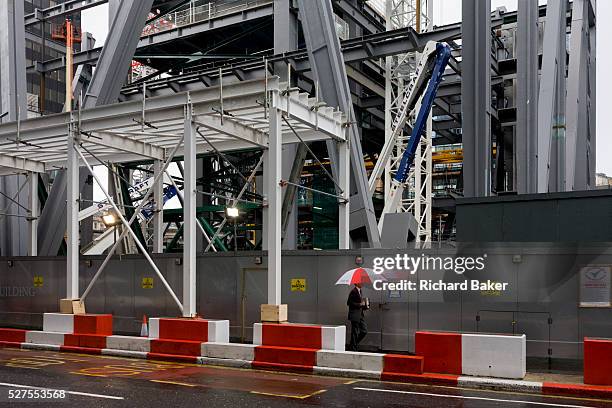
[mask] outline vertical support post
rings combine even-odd
[[[79,162],[76,150],[77,146],[76,139],[78,134],[77,129],[77,125],[73,114],[71,114],[71,122],[69,125],[67,153],[67,257],[67,289],[66,298],[78,298],[79,294],[79,224],[78,220],[79,204]]]
[[[339,202],[339,213],[338,211],[339,221],[338,225],[339,231],[339,249],[350,249],[350,236],[349,232],[350,228],[350,150],[348,135],[347,132],[347,141],[343,143],[338,143],[338,157],[339,161],[338,166],[338,183],[342,189],[342,198],[344,199]]]
[[[28,172],[29,180],[29,206],[30,210],[29,219],[29,248],[28,252],[29,256],[38,256],[38,251],[37,244],[38,236],[37,232],[38,226],[39,209],[38,190],[38,173],[32,172]]]
[[[574,190],[583,190],[590,187],[590,180],[594,175],[594,170],[589,169],[589,161],[588,154],[590,137],[589,133],[588,116],[589,94],[588,75],[590,59],[589,52],[590,42],[589,35],[590,29],[588,24],[590,0],[575,0],[573,4],[570,40],[570,55],[568,73],[567,98],[566,106],[567,112],[566,155],[566,181],[565,186],[567,191]]]
[[[267,230],[264,238],[267,242],[268,256],[268,281],[267,296],[269,305],[281,305],[281,222],[282,188],[280,184],[282,167],[282,146],[281,142],[282,132],[282,113],[280,109],[273,107],[270,109],[269,122],[269,144],[267,161],[263,164],[266,171],[264,175],[265,180],[268,204],[267,213]]]
[[[546,21],[543,42],[543,50],[541,74],[538,99],[537,138],[537,193],[543,193],[564,190],[564,165],[565,137],[563,131],[564,127],[564,109],[558,109],[564,105],[566,44],[565,37],[566,24],[565,19],[567,2],[563,0],[549,0],[547,4]]]
[[[462,0],[462,43],[463,47],[462,62],[462,113],[463,125],[462,132],[464,156],[463,165],[464,193],[465,197],[491,196],[491,71],[491,0],[476,1],[470,0]]]
[[[163,182],[164,178],[161,174],[163,166],[163,162],[157,159],[154,163],[154,178],[157,178],[160,174],[158,182],[154,186],[154,194],[155,210],[153,218],[153,253],[163,253],[163,233],[164,229],[163,218]]]
[[[192,107],[190,101],[185,107],[184,132],[184,179],[183,218],[183,235],[184,239],[183,260],[183,316],[188,317],[193,316],[196,312],[196,241],[197,239],[196,222],[196,141],[192,118]]]
[[[517,98],[516,104],[517,110],[516,133],[514,146],[515,154],[515,170],[516,182],[515,189],[520,194],[537,193],[538,169],[537,157],[538,141],[537,117],[538,113],[538,97],[537,93],[538,85],[538,20],[539,14],[538,3],[531,0],[518,0],[518,19],[516,48],[517,66],[516,92]]]

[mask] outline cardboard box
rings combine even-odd
[[[85,307],[84,302],[79,299],[60,299],[60,313],[69,314],[85,314]]]
[[[277,323],[282,322],[287,322],[288,310],[286,304],[277,305],[261,304],[261,322],[275,322]]]

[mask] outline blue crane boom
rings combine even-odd
[[[394,180],[400,183],[405,183],[414,160],[415,154],[428,119],[429,113],[433,105],[437,91],[442,80],[443,75],[451,55],[450,47],[442,43],[436,43],[436,55],[433,70],[418,114],[414,124],[407,148],[403,154],[398,171],[394,177]]]

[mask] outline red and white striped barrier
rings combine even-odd
[[[612,339],[584,338],[584,380],[585,384],[612,386]]]
[[[44,313],[43,318],[43,332],[50,332],[72,334],[99,335],[112,335],[112,315],[108,314],[85,314],[81,315],[54,313]]]
[[[192,319],[182,318],[149,318],[149,337],[153,339],[166,339],[205,342],[229,342],[229,320]]]
[[[266,323],[254,323],[253,345],[272,346],[331,350],[344,351],[346,342],[346,326],[327,326],[285,323],[284,324]]]
[[[470,334],[435,332],[416,332],[415,342],[416,355],[424,357],[424,371],[434,373],[481,376],[518,379],[524,378],[526,374],[526,335],[508,335]]]
[[[345,326],[328,326],[297,324],[254,323],[253,345],[256,345],[254,359],[251,366],[258,368],[271,369],[279,369],[289,371],[312,372],[317,364],[319,350],[325,350],[344,351],[346,331]]]

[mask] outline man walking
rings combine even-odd
[[[358,346],[367,333],[367,327],[364,318],[364,311],[367,307],[366,303],[361,292],[361,283],[355,283],[355,287],[350,292],[347,300],[347,304],[349,308],[348,319],[351,323],[351,334],[349,350],[354,351],[358,351]]]

